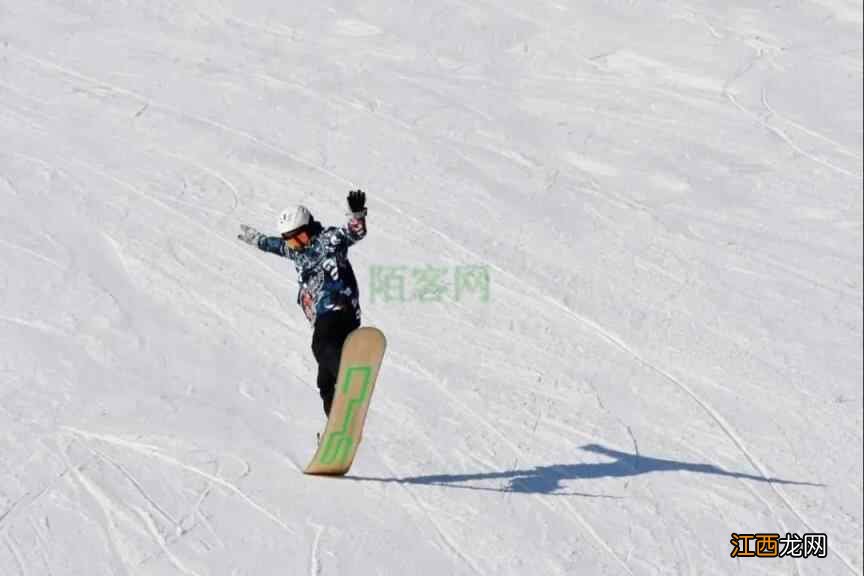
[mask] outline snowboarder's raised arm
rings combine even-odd
[[[366,220],[367,209],[365,205],[365,192],[359,190],[350,191],[347,198],[350,212],[349,213],[350,218],[346,225],[338,228],[339,233],[344,239],[349,246],[364,238],[366,234]]]
[[[238,236],[239,239],[251,245],[256,246],[261,250],[285,257],[288,256],[283,239],[279,237],[273,237],[267,236],[259,232],[255,228],[245,225],[241,225],[241,232]]]

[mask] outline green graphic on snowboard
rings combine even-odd
[[[372,366],[352,366],[347,369],[340,389],[342,394],[348,397],[351,391],[351,385],[354,375],[359,373],[363,378],[357,394],[347,400],[346,411],[342,423],[341,429],[327,435],[319,461],[322,464],[326,465],[335,463],[344,464],[351,454],[354,441],[350,434],[351,426],[358,407],[362,406],[368,396],[372,379]]]

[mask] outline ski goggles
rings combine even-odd
[[[298,250],[308,245],[310,241],[310,236],[307,230],[301,230],[303,231],[283,234],[282,238],[286,243],[289,249],[294,250]]]

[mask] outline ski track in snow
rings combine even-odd
[[[422,497],[401,483],[396,484],[402,492],[407,495],[422,512],[437,533],[439,540],[443,542],[446,549],[456,560],[468,566],[474,574],[483,574],[484,572],[481,568],[474,560],[460,545],[455,537],[451,535],[443,524],[437,517],[437,512],[425,503]],[[391,474],[395,476],[395,471],[390,463],[386,463],[386,455],[383,459],[388,470]]]
[[[499,439],[502,443],[510,448],[515,454],[524,459],[527,454],[521,449],[483,416],[472,409],[464,406],[444,387],[440,385],[439,380],[432,374],[415,363],[412,359],[396,357],[392,359],[398,363],[408,366],[412,366],[414,370],[423,375],[427,381],[431,382],[450,400],[452,404],[459,407],[473,421],[480,422]],[[612,548],[575,509],[568,501],[564,500],[564,504],[582,527],[598,545],[604,551],[612,557],[626,573],[633,574],[629,568]],[[550,510],[554,512],[554,505],[548,502],[539,495],[532,496]],[[476,573],[483,573],[474,564],[469,562],[469,564]],[[454,546],[448,539],[448,545]],[[391,353],[391,357],[396,356]]]
[[[65,426],[61,428],[82,438],[101,441],[160,461],[205,479],[235,495],[241,500],[270,520],[291,535],[296,535],[296,531],[291,527],[275,513],[256,501],[231,482],[188,464],[161,452],[158,447],[118,438],[108,435],[95,433],[77,429],[73,427]],[[301,472],[298,466],[295,471]]]
[[[747,115],[751,117],[767,130],[775,134],[784,141],[796,152],[802,156],[816,163],[824,166],[844,176],[857,180],[862,179],[862,174],[852,172],[814,155],[804,150],[789,136],[782,130],[769,124],[765,119],[751,111],[739,103],[737,99],[732,94],[727,91],[726,96],[733,105]],[[763,105],[768,108],[767,104],[764,99],[764,92],[763,94]]]
[[[312,549],[310,553],[310,561],[309,576],[321,576],[323,568],[321,562],[319,548],[321,539],[324,532],[325,528],[316,524],[310,523],[315,532],[314,539],[312,545]]]
[[[769,474],[764,466],[746,446],[740,436],[722,416],[688,386],[664,369],[653,364],[644,358],[618,337],[550,296],[543,294],[541,298],[567,315],[589,327],[605,341],[625,352],[642,365],[672,383],[686,394],[721,428],[723,432],[768,483],[786,507],[812,532],[817,531],[791,501],[782,489],[769,480]],[[475,258],[480,258],[477,254],[457,242],[441,231],[425,224],[403,212],[402,215],[413,220],[419,226],[425,226],[433,233]],[[627,570],[627,567],[605,542],[580,518],[581,523],[602,546]],[[861,573],[842,552],[835,551],[837,555],[851,572],[860,576]],[[493,264],[489,264],[495,271],[518,282],[515,275]],[[773,512],[769,503],[760,497],[764,504]],[[565,505],[571,507],[570,503],[565,501]],[[536,293],[541,293],[540,289],[535,289]],[[472,414],[476,419],[480,415]],[[492,425],[487,425],[497,432]]]

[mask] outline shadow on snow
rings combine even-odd
[[[570,480],[584,480],[602,478],[626,478],[650,473],[671,472],[688,472],[721,476],[767,483],[819,487],[825,484],[787,480],[725,470],[715,465],[694,463],[650,457],[613,450],[597,444],[589,444],[581,447],[582,450],[609,457],[613,461],[607,462],[544,466],[538,466],[530,469],[468,474],[444,474],[398,478],[348,477],[357,480],[452,487],[473,490],[534,494],[565,495],[604,498],[617,498],[612,496],[579,492],[562,492],[563,483]],[[463,484],[468,482],[485,480],[507,480],[507,486],[500,488],[481,487]]]

